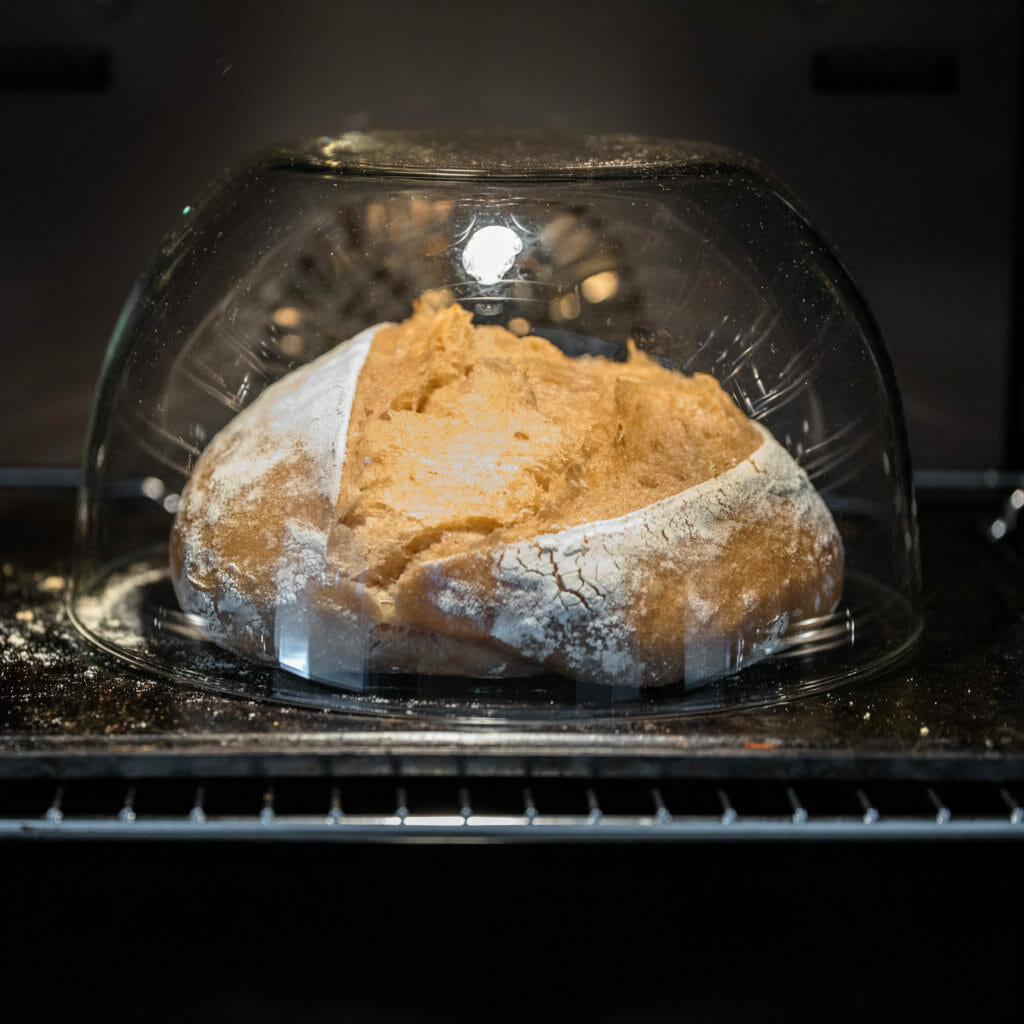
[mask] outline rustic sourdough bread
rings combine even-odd
[[[170,539],[172,576],[182,608],[200,617],[209,638],[240,653],[282,663],[317,678],[342,681],[367,671],[495,677],[554,672],[590,682],[656,685],[720,674],[769,654],[795,618],[828,614],[840,599],[843,551],[833,520],[805,474],[763,427],[745,417],[712,377],[671,372],[631,346],[625,363],[589,356],[569,358],[546,340],[473,325],[469,313],[456,306],[438,311],[421,306],[402,324],[373,327],[274,384],[215,437],[198,461],[183,494]]]

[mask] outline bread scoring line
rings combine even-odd
[[[447,614],[464,620],[526,657],[544,660],[560,651],[577,672],[611,676],[622,671],[622,658],[635,662],[636,652],[630,650],[632,631],[627,613],[635,601],[645,558],[661,554],[665,544],[688,552],[700,562],[717,557],[737,528],[736,512],[765,498],[763,478],[772,479],[771,497],[798,505],[800,516],[826,529],[830,516],[804,472],[763,426],[754,423],[763,438],[757,450],[725,473],[623,516],[581,524],[553,533],[508,544],[492,555],[492,579],[497,591],[486,605],[477,598],[467,603],[468,587],[447,575],[444,559],[430,573],[438,608]],[[788,614],[768,625],[768,635],[748,653],[768,653],[786,629]],[[714,611],[710,595],[691,594],[689,604],[699,621],[707,623]],[[582,597],[584,586],[598,596],[593,604]],[[581,588],[569,587],[565,576],[577,575]]]

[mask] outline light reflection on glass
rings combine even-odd
[[[584,297],[590,304],[596,304],[607,300],[615,295],[619,286],[619,278],[617,273],[613,271],[604,271],[592,275],[581,282],[581,289]]]
[[[579,296],[573,292],[555,298],[550,302],[549,310],[552,320],[563,321],[575,319],[580,314],[580,305]]]
[[[281,306],[274,311],[272,315],[272,320],[277,326],[285,328],[294,328],[301,325],[303,318],[302,312],[297,308],[293,306]]]
[[[514,264],[516,256],[522,251],[523,241],[514,230],[504,225],[493,224],[479,229],[472,234],[463,251],[462,261],[465,271],[482,284],[489,285],[497,283]]]
[[[294,333],[289,333],[282,336],[279,342],[279,347],[282,354],[290,358],[294,358],[300,355],[302,350],[302,337]]]

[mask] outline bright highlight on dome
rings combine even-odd
[[[487,285],[498,283],[513,264],[516,257],[523,248],[522,240],[514,230],[502,225],[490,225],[474,232],[464,250],[462,259],[464,270],[482,284]]]

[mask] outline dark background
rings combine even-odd
[[[379,1024],[561,1024],[570,1020],[599,1024],[772,1022],[1011,1021],[1020,1017],[1019,841],[994,846],[935,842],[803,845],[794,843],[477,846],[372,845],[148,844],[129,841],[70,849],[65,843],[0,846],[6,888],[0,926],[5,1021],[96,1020],[112,1024],[201,1022],[327,1024],[343,1020]]]
[[[240,158],[276,139],[361,128],[482,124],[632,132],[714,140],[755,154],[805,198],[863,287],[883,329],[903,392],[916,467],[934,469],[1024,466],[1018,419],[1017,181],[1021,15],[1017,0],[769,0],[570,2],[244,0],[6,0],[0,8],[0,355],[0,464],[76,465],[104,346],[130,286],[182,207]],[[45,1020],[48,1008],[106,1020],[563,1020],[910,1019],[966,998],[973,1018],[1019,1000],[1019,847],[927,842],[917,845],[704,845],[469,848],[8,844],[0,851],[2,1016]]]
[[[132,283],[182,207],[210,180],[270,141],[358,128],[481,125],[550,127],[708,139],[752,153],[803,196],[860,282],[881,324],[903,392],[916,468],[1019,468],[1024,456],[1017,429],[1015,255],[1021,9],[1015,0],[742,0],[516,1],[212,0],[206,3],[147,0],[6,0],[0,12],[0,236],[2,333],[0,464],[78,464],[90,399],[107,339]]]

